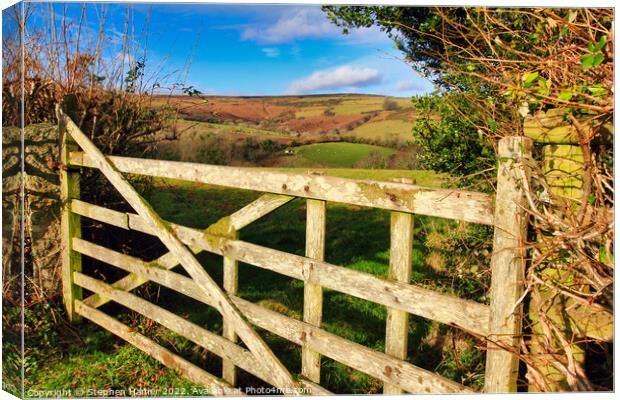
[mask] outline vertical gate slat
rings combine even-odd
[[[413,215],[400,212],[391,212],[390,261],[389,268],[388,279],[399,282],[409,283],[411,276],[411,269],[413,242]],[[386,329],[385,350],[387,354],[405,360],[407,356],[408,334],[408,313],[404,311],[388,308],[387,313]],[[383,392],[385,394],[401,394],[404,392],[398,387],[385,382]]]
[[[320,261],[324,260],[325,246],[326,202],[321,200],[307,199],[307,206],[306,237],[306,256]],[[322,286],[306,281],[304,285],[304,297],[303,320],[308,323],[320,327],[322,318],[323,298]],[[302,346],[302,374],[310,380],[316,383],[320,383],[320,359],[321,355],[305,346]]]
[[[223,289],[230,295],[236,295],[238,291],[238,261],[229,257],[224,257],[223,262]],[[237,384],[235,364],[231,361],[223,358],[222,365],[222,378],[233,386]],[[232,325],[224,317],[223,324],[223,336],[233,342],[237,342],[237,336]],[[231,235],[232,240],[238,238],[238,233],[236,232]]]
[[[78,149],[77,143],[72,139],[63,123],[59,121],[60,155],[60,160],[61,164],[60,173],[61,223],[61,236],[62,256],[62,271],[61,275],[62,285],[63,300],[68,314],[69,320],[73,322],[80,319],[80,315],[75,313],[74,304],[74,300],[81,300],[82,296],[82,289],[73,283],[73,271],[81,271],[82,267],[82,261],[80,253],[75,252],[72,248],[72,237],[81,237],[81,221],[80,216],[71,212],[71,199],[80,199],[80,175],[79,170],[72,170],[67,167],[68,161],[69,153]]]
[[[527,227],[527,217],[522,205],[524,201],[523,177],[529,177],[527,166],[519,161],[531,158],[532,140],[524,137],[505,137],[499,141],[498,152],[499,163],[495,212],[495,223],[493,252],[491,260],[491,271],[492,277],[490,293],[491,298],[490,305],[491,309],[489,325],[489,341],[487,355],[485,378],[485,392],[516,392],[516,385],[519,359],[517,354],[500,349],[499,344],[518,349],[518,336],[521,332],[522,306],[517,304],[524,291],[524,256],[522,243],[526,239]]]

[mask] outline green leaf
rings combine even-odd
[[[561,100],[568,101],[570,101],[573,96],[573,92],[571,91],[561,91],[560,95],[557,97]]]
[[[588,202],[590,205],[594,205],[596,200],[596,196],[592,194],[591,193],[588,197]]]
[[[549,89],[551,85],[551,79],[545,80],[541,78],[538,80],[538,84],[540,88],[537,92],[539,94],[543,96],[547,96],[551,93]]]
[[[594,57],[592,54],[588,54],[581,57],[581,68],[584,70],[586,70],[592,67],[594,62]]]
[[[601,53],[599,53],[595,55],[593,61],[593,66],[597,66],[601,64],[604,59],[604,55]]]
[[[597,44],[595,45],[591,51],[594,53],[599,51],[603,49],[603,48],[607,43],[607,36],[605,35],[603,35],[599,40]],[[590,47],[590,44],[587,46]]]
[[[602,248],[599,248],[599,260],[604,263],[613,263],[614,261],[614,256],[613,254],[609,254],[604,247],[600,247]]]
[[[497,124],[494,120],[489,117],[486,118],[487,122],[489,125],[491,132],[495,132],[497,128]]]
[[[589,87],[588,90],[592,95],[597,96],[603,96],[607,94],[608,92],[605,88],[595,87]]]
[[[538,80],[538,83],[541,88],[548,89],[550,87],[551,81],[549,80],[545,80],[541,78],[541,79]]]
[[[529,84],[531,84],[538,78],[539,74],[538,72],[531,72],[533,73],[528,73],[523,76],[523,80],[526,85]]]

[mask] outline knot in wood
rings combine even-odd
[[[314,264],[311,262],[306,262],[308,263],[304,263],[302,269],[302,275],[305,281],[310,281],[311,275],[314,268]]]

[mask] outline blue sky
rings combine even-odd
[[[374,28],[354,31],[349,35],[342,35],[341,30],[329,21],[318,5],[262,5],[156,4],[143,4],[133,3],[129,10],[133,17],[135,34],[144,44],[146,20],[151,21],[148,25],[147,60],[147,75],[155,75],[162,81],[181,81],[196,88],[206,94],[234,95],[265,95],[354,92],[382,94],[396,96],[410,96],[433,90],[432,86],[421,78],[399,59],[400,55],[387,35]],[[113,39],[123,32],[127,7],[126,3],[114,4],[107,3],[106,33]],[[101,4],[88,3],[87,21],[95,33],[101,14]],[[74,3],[67,6],[69,18],[78,21],[82,5]],[[56,3],[58,15],[63,5]]]

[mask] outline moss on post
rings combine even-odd
[[[60,191],[62,211],[61,216],[62,267],[62,288],[63,300],[70,321],[77,322],[81,318],[75,313],[74,300],[82,300],[82,289],[73,283],[73,272],[82,270],[81,254],[73,250],[72,243],[73,238],[81,238],[81,223],[80,216],[71,212],[71,200],[80,198],[80,172],[69,167],[68,162],[70,152],[78,150],[78,146],[68,133],[57,107],[57,114],[59,123],[60,155],[61,166],[60,173]]]

